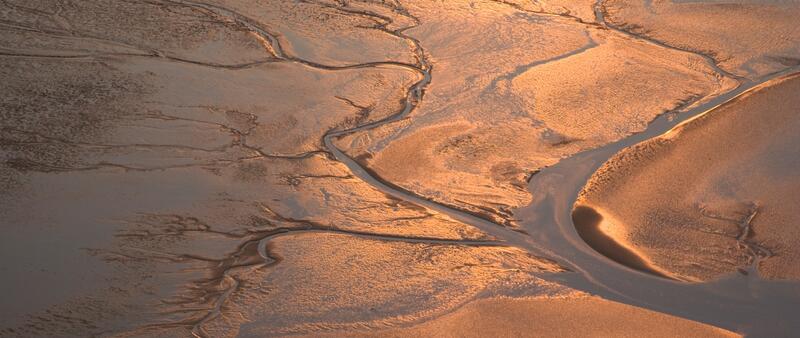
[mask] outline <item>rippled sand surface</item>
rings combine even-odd
[[[440,75],[431,83],[425,101],[406,121],[355,134],[341,144],[382,178],[425,197],[480,214],[499,222],[508,221],[510,209],[526,205],[531,200],[524,183],[531,173],[578,152],[608,143],[644,129],[649,122],[662,113],[682,108],[734,86],[732,80],[718,73],[700,56],[664,48],[645,40],[635,39],[617,31],[576,23],[574,19],[557,15],[541,16],[497,3],[470,5],[466,2],[452,1],[446,5],[410,7],[410,11],[421,18],[422,23],[408,33],[424,44]],[[470,58],[478,45],[493,51]],[[447,31],[441,27],[464,27]]]
[[[797,18],[800,13],[800,7],[795,1],[768,0],[764,1],[639,1],[612,0],[604,2],[603,10],[607,20],[614,25],[634,34],[640,34],[678,48],[690,50],[709,56],[715,60],[719,66],[734,75],[750,78],[757,78],[799,63],[797,56],[800,50],[797,43],[800,39],[800,30],[797,26]]]
[[[593,277],[586,267],[607,265],[608,252],[593,253],[589,262],[570,259],[575,252],[591,252],[582,240],[559,246],[573,231],[517,210],[522,207],[549,208],[548,193],[579,191],[586,180],[532,182],[540,173],[596,151],[616,153],[627,139],[652,132],[652,125],[677,123],[782,70],[788,73],[799,53],[788,18],[798,6],[776,2],[730,6],[657,2],[644,6],[607,1],[266,0],[8,0],[0,1],[0,262],[0,337],[100,336],[207,337],[304,335],[569,336],[726,336],[755,332],[765,324],[761,316],[744,323],[660,304],[616,289]],[[795,141],[792,115],[797,81],[779,78],[668,134],[622,152],[593,177],[578,203],[592,208],[612,230],[603,238],[663,276],[703,282],[754,270],[768,279],[797,280],[793,214]],[[713,36],[699,18],[717,19],[718,11],[744,18],[765,29],[761,39],[720,23]],[[622,261],[619,283],[643,276]],[[574,198],[549,210],[552,215],[569,215]],[[576,165],[565,170],[590,176],[592,166]],[[652,295],[662,294],[662,278],[652,280]],[[610,184],[618,171],[627,173],[622,184]],[[658,154],[658,171],[647,156]]]
[[[773,81],[660,137],[625,150],[607,163],[591,180],[579,202],[596,209],[609,235],[633,250],[639,252],[654,265],[678,277],[689,280],[710,280],[738,271],[745,273],[752,264],[762,277],[772,279],[798,279],[798,244],[800,233],[795,225],[798,221],[794,207],[797,203],[798,131],[797,116],[799,81],[795,78]]]

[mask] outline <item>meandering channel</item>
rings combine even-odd
[[[582,238],[574,224],[574,205],[579,193],[594,172],[613,156],[624,149],[660,136],[723,105],[733,104],[745,94],[768,85],[773,81],[798,74],[800,67],[793,67],[758,80],[742,82],[738,88],[671,119],[666,115],[657,118],[645,131],[605,146],[577,154],[541,171],[530,182],[528,191],[535,192],[531,205],[515,211],[515,215],[528,232],[550,251],[581,267],[581,274],[564,274],[549,277],[554,281],[615,300],[707,323],[757,336],[767,336],[800,328],[800,323],[793,319],[793,310],[800,301],[800,282],[768,281],[760,278],[753,267],[746,276],[736,274],[724,279],[708,283],[687,283],[657,276],[650,271],[639,271],[637,264],[625,265],[625,261],[602,255]]]
[[[419,41],[403,33],[419,24],[419,20],[400,7],[396,12],[411,19],[416,24],[395,30],[385,28],[392,22],[390,18],[361,10],[350,10],[351,14],[370,17],[376,21],[376,29],[407,41],[414,51],[417,64],[388,61],[339,66],[324,65],[287,54],[274,34],[263,29],[254,21],[229,9],[193,1],[174,0],[184,5],[204,8],[244,25],[269,45],[270,52],[278,59],[319,69],[330,70],[376,67],[400,67],[417,73],[421,79],[408,89],[402,109],[393,115],[349,129],[328,131],[323,138],[325,151],[349,168],[352,174],[376,189],[396,198],[437,211],[481,230],[510,246],[523,248],[536,255],[552,259],[575,272],[548,275],[543,277],[577,289],[600,295],[607,298],[735,330],[743,330],[748,333],[768,335],[772,329],[778,332],[800,328],[800,324],[792,318],[794,309],[800,301],[800,287],[797,283],[764,281],[754,273],[703,284],[689,284],[638,271],[634,263],[629,267],[600,254],[587,244],[576,231],[573,220],[573,205],[579,192],[593,173],[604,163],[622,149],[661,135],[675,127],[725,104],[734,104],[738,97],[775,79],[800,71],[800,66],[770,75],[758,81],[749,81],[739,78],[740,84],[736,89],[716,97],[671,119],[665,114],[653,121],[645,131],[599,148],[579,153],[537,173],[528,184],[533,197],[532,205],[516,210],[515,217],[521,220],[524,231],[515,231],[465,211],[429,200],[382,179],[343,152],[334,144],[337,138],[360,131],[364,131],[404,119],[419,105],[432,78],[433,67]],[[647,40],[665,48],[674,48],[651,40]],[[629,255],[624,258],[635,262],[637,257]],[[642,38],[615,28],[611,28],[637,38]],[[596,12],[603,25],[601,10]]]

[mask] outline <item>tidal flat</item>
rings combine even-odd
[[[800,303],[800,232],[795,207],[800,201],[800,127],[796,117],[800,103],[800,3],[791,1],[449,0],[1,0],[0,5],[0,213],[0,337],[54,337],[475,336],[553,337],[570,336],[790,336],[800,328],[793,312]]]

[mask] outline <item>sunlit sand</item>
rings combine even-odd
[[[793,313],[800,298],[798,203],[798,108],[800,37],[796,21],[800,3],[788,1],[268,0],[10,0],[0,1],[0,285],[0,337],[473,336],[786,336],[800,329]]]

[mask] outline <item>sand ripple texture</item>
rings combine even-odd
[[[718,328],[620,298],[610,300],[558,281],[582,272],[521,228],[514,209],[537,201],[527,182],[539,170],[645,130],[653,119],[688,112],[748,82],[797,64],[796,25],[789,19],[764,20],[773,14],[789,18],[799,6],[786,3],[733,6],[656,2],[645,7],[613,1],[321,0],[4,0],[0,2],[0,260],[0,337],[104,336],[213,337],[303,335],[525,335],[535,328],[543,335],[736,335],[737,327]],[[772,279],[797,279],[791,210],[794,182],[792,102],[774,99],[797,88],[793,79],[762,90],[684,127],[674,138],[668,154],[659,157],[663,172],[635,175],[651,188],[631,192],[623,185],[605,186],[611,178],[592,180],[580,202],[620,222],[616,235],[660,270],[691,280],[707,280],[757,263],[759,272]],[[703,19],[732,15],[771,27],[744,31]],[[639,218],[654,212],[675,223],[669,236]],[[613,165],[631,172],[648,169],[647,159]],[[681,229],[683,216],[699,221],[697,229]],[[678,204],[661,203],[671,193],[686,197]],[[686,258],[661,253],[700,250]],[[677,191],[675,179],[696,180]],[[582,317],[568,326],[559,323],[567,317]],[[724,161],[712,172],[704,162]],[[628,201],[648,197],[634,207]]]

